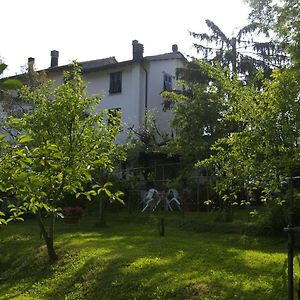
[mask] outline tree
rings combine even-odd
[[[186,67],[178,70],[178,75],[184,88],[182,93],[164,93],[165,101],[173,109],[174,117],[171,124],[176,134],[176,138],[168,143],[170,149],[183,156],[185,161],[194,164],[198,159],[202,160],[210,155],[210,146],[220,137],[227,134],[235,125],[223,118],[229,103],[225,101],[228,92],[225,87],[225,76],[231,80],[237,74],[245,83],[254,84],[260,89],[263,76],[256,76],[259,72],[269,76],[274,67],[281,64],[287,57],[278,44],[273,40],[263,43],[253,41],[253,34],[268,34],[263,25],[255,21],[243,28],[233,37],[227,37],[216,24],[206,19],[206,23],[212,34],[191,32],[192,36],[200,40],[200,44],[195,43],[194,46],[201,55],[205,62],[201,62],[197,59],[193,59]]]
[[[299,69],[300,59],[300,16],[300,5],[298,0],[283,0],[279,2],[274,0],[248,0],[246,1],[252,9],[249,18],[252,22],[260,22],[268,31],[273,33],[274,36],[282,46],[282,48],[290,54],[293,61],[294,66]]]
[[[2,98],[2,95],[7,91],[11,90],[15,90],[21,87],[23,85],[22,84],[19,80],[15,79],[2,79],[4,80],[0,80],[0,98]],[[0,135],[0,153],[4,151],[7,146],[7,142],[4,140],[5,136],[6,135]],[[0,210],[0,225],[2,224],[6,224],[7,220],[2,217],[6,217],[4,212]],[[7,65],[3,63],[0,63],[0,76],[2,75],[4,71],[7,67]],[[17,218],[16,212],[13,212],[13,217]],[[0,205],[1,203],[1,198],[0,200]],[[1,193],[1,188],[0,191]]]
[[[283,6],[276,9],[278,12],[278,22],[275,27],[279,35],[282,40],[282,42],[286,49],[290,53],[293,63],[294,67],[296,67],[299,71],[300,65],[300,6],[299,1],[293,0],[285,0]]]
[[[22,87],[22,85],[23,85],[21,81],[17,79],[13,79],[9,78],[11,79],[0,79],[0,100],[1,108],[6,111],[6,107],[8,103],[11,104],[11,96],[10,92],[12,91],[15,93],[16,90]],[[7,65],[3,63],[0,63],[0,76],[1,76],[7,67]],[[0,122],[2,118],[2,117],[0,114]]]
[[[170,138],[168,134],[161,132],[157,126],[156,121],[157,116],[155,110],[147,110],[144,116],[142,125],[138,128],[134,128],[134,126],[129,127],[128,133],[129,147],[130,151],[147,152],[160,151],[162,146],[164,146]]]
[[[16,76],[16,79],[6,79],[5,82],[10,82],[10,86],[15,87],[12,89],[5,88],[0,95],[0,99],[4,114],[9,116],[11,115],[16,117],[20,117],[23,113],[31,109],[29,105],[20,99],[19,93],[15,90],[23,85],[27,85],[30,90],[38,89],[39,85],[40,86],[47,80],[45,71],[38,71],[40,72],[35,71],[34,62],[33,60],[29,60],[27,65],[24,69],[22,74]]]
[[[226,201],[230,200],[234,202],[241,190],[260,190],[264,200],[267,204],[282,203],[282,199],[274,197],[280,189],[280,182],[289,181],[289,192],[285,200],[288,207],[293,208],[296,204],[294,195],[293,178],[299,164],[299,145],[300,127],[299,78],[297,73],[291,70],[283,71],[273,71],[271,80],[264,80],[263,87],[259,90],[252,86],[245,86],[238,79],[226,81],[229,88],[228,95],[224,101],[229,101],[230,109],[226,111],[224,118],[240,125],[235,130],[217,140],[212,147],[213,153],[211,157],[199,163],[199,166],[208,166],[212,167],[218,179],[216,187],[220,195]]]
[[[92,175],[104,169],[108,172],[114,167],[112,157],[119,151],[119,147],[114,142],[120,128],[120,122],[111,122],[107,125],[107,117],[111,120],[114,116],[108,116],[106,109],[96,113],[95,109],[99,104],[101,100],[99,96],[87,97],[85,91],[86,87],[82,81],[79,68],[75,63],[73,71],[64,73],[64,83],[54,89],[48,81],[32,91],[27,85],[21,89],[21,99],[32,105],[32,113],[26,113],[19,118],[11,117],[7,121],[8,126],[13,127],[16,134],[10,146],[1,155],[0,177],[1,181],[0,189],[18,200],[13,209],[21,214],[25,210],[32,212],[36,215],[41,232],[47,248],[50,261],[54,261],[58,258],[54,246],[54,230],[55,220],[61,211],[60,205],[66,192],[79,195],[83,193],[88,199],[100,193],[106,193],[110,199],[120,200],[120,193],[113,194],[108,190],[109,185],[102,182],[98,183],[87,189],[93,181]],[[46,227],[45,216],[47,220],[50,226]]]
[[[215,23],[206,19],[206,23],[212,34],[191,32],[191,35],[195,38],[199,39],[200,44],[194,42],[194,46],[202,56],[201,58],[209,62],[219,62],[222,67],[230,67],[233,73],[236,73],[243,77],[246,81],[252,80],[258,70],[262,71],[266,74],[270,75],[270,70],[276,67],[282,66],[287,60],[287,56],[284,52],[280,44],[270,38],[266,41],[260,42],[253,40],[253,35],[262,35],[265,40],[268,36],[267,28],[262,24],[257,22],[253,22],[246,26],[240,29],[238,33],[232,37],[227,37]]]
[[[228,124],[224,123],[223,115],[227,108],[227,104],[223,101],[226,90],[223,84],[224,78],[224,72],[214,67],[206,62],[198,60],[193,60],[193,66],[194,74],[201,74],[201,76],[190,77],[186,80],[181,81],[181,85],[185,86],[185,90],[181,93],[169,92],[164,92],[164,97],[174,100],[174,105],[172,109],[174,116],[171,122],[171,126],[176,134],[174,139],[168,141],[168,150],[172,153],[180,155],[186,164],[193,165],[199,160],[206,158],[210,155],[210,147],[217,138],[226,134]],[[218,73],[211,74],[217,70],[219,70]],[[194,76],[190,72],[188,76]]]
[[[192,177],[195,179],[195,165],[199,160],[203,160],[207,158],[211,155],[211,147],[216,140],[230,132],[234,126],[233,122],[224,119],[225,112],[230,108],[228,101],[224,101],[228,92],[228,84],[230,71],[228,68],[222,69],[217,62],[213,65],[205,61],[194,59],[192,63],[192,69],[187,69],[182,80],[178,84],[183,86],[182,91],[172,92],[164,92],[164,97],[172,102],[173,119],[171,121],[171,126],[175,134],[173,139],[169,140],[167,144],[167,152],[180,157],[181,165],[180,173],[176,180],[181,185],[188,189],[194,189],[196,184]],[[206,199],[209,200],[210,195],[214,194],[209,179],[206,183]],[[206,167],[197,172],[203,175],[209,175],[209,171]],[[200,204],[199,199],[199,183],[197,183],[197,197],[198,209]]]
[[[13,90],[21,87],[22,85],[22,84],[19,80],[15,79],[3,79],[1,80],[0,81],[0,92],[3,92],[5,90]],[[7,67],[7,65],[3,63],[0,63],[0,76],[2,75],[4,71]]]
[[[151,171],[153,163],[149,157],[157,156],[160,157],[167,157],[165,147],[170,138],[169,134],[164,132],[159,129],[156,122],[157,114],[155,110],[146,110],[142,124],[138,128],[134,128],[134,126],[129,127],[128,133],[127,154],[127,159],[130,164],[138,164],[140,168],[143,165],[142,173],[144,178],[146,182],[146,186],[151,183],[152,186],[153,177],[151,180],[150,178],[152,174],[153,176],[153,171]],[[131,180],[130,184],[136,184],[136,178],[133,177],[133,180]],[[131,211],[131,203],[128,203],[129,207],[129,211]]]

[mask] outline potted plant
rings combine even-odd
[[[84,211],[82,207],[80,206],[69,206],[63,208],[63,216],[66,223],[73,224],[77,223],[79,219],[83,214]]]

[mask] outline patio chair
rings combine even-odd
[[[157,190],[153,188],[150,188],[146,194],[145,198],[143,200],[144,205],[145,205],[143,209],[142,208],[142,212],[149,208],[151,210],[155,210],[157,202],[158,203],[160,199],[160,198],[159,194]]]
[[[170,206],[170,210],[174,210],[172,209],[172,205],[176,207],[177,209],[181,210],[181,196],[180,198],[179,194],[176,189],[169,189],[166,196],[168,203],[169,208]]]

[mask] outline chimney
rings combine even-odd
[[[58,65],[58,62],[59,52],[55,50],[52,50],[51,53],[51,63],[50,68],[55,67],[59,66]]]
[[[143,58],[144,47],[143,44],[139,43],[138,42],[137,40],[133,40],[132,42],[133,56],[133,61],[141,61]]]
[[[35,58],[31,57],[29,57],[28,60],[28,72],[33,72],[34,68]]]
[[[178,45],[177,44],[173,44],[172,47],[172,52],[178,52]]]

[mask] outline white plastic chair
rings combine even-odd
[[[157,190],[153,188],[151,188],[147,193],[143,201],[144,205],[145,205],[141,212],[143,212],[148,208],[152,210],[156,210],[155,209],[160,200],[160,198],[159,194]]]
[[[170,210],[174,210],[172,208],[172,203],[175,204],[178,209],[181,210],[181,199],[179,195],[179,194],[176,189],[169,189],[166,196],[168,203],[168,207],[170,207]]]

